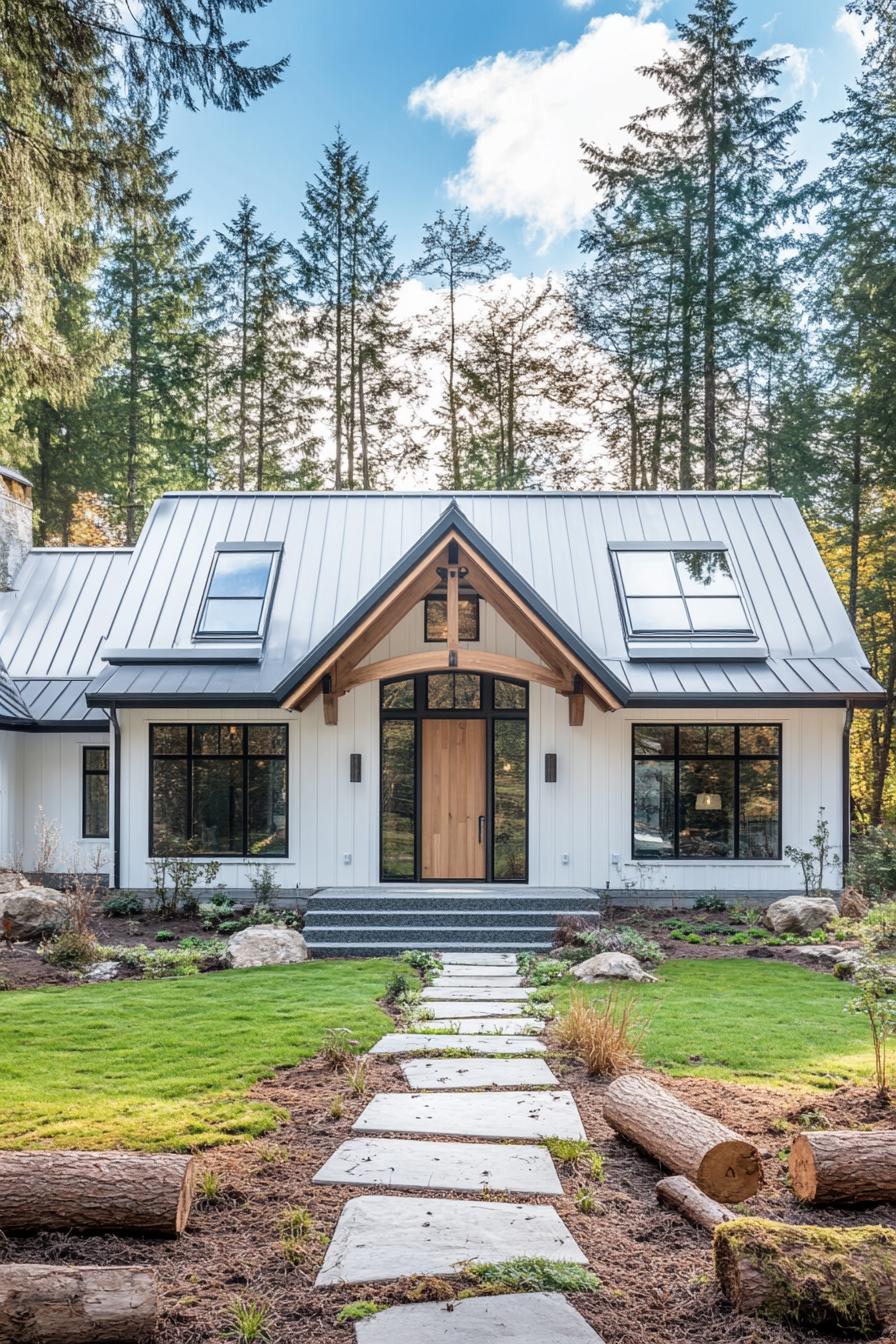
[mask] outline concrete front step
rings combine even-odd
[[[568,909],[557,911],[538,908],[527,911],[498,909],[442,909],[435,911],[427,909],[384,910],[378,908],[325,910],[312,906],[305,915],[305,929],[321,930],[359,925],[372,928],[379,927],[386,929],[411,925],[423,927],[460,928],[495,927],[553,927],[558,919],[565,916],[579,917],[580,912]]]
[[[486,886],[477,892],[440,890],[437,895],[415,886],[395,895],[395,888],[372,888],[326,890],[309,897],[309,910],[315,912],[381,912],[463,910],[529,913],[535,909],[554,913],[598,914],[600,902],[597,893],[578,889],[529,889],[522,887],[510,894],[497,894],[494,888]]]
[[[473,953],[485,946],[488,950],[516,952],[530,951],[541,952],[551,949],[551,937],[533,940],[525,930],[525,936],[510,940],[500,940],[490,937],[480,943],[469,939],[453,941],[442,938],[433,941],[429,936],[424,938],[414,937],[412,930],[408,937],[389,941],[376,941],[365,938],[363,930],[352,930],[352,938],[331,942],[316,941],[314,936],[305,935],[307,945],[315,958],[379,956],[384,957],[393,956],[410,949],[434,952],[446,952]]]

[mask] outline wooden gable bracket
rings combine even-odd
[[[584,722],[584,700],[586,696],[603,711],[619,706],[614,696],[565,645],[543,620],[524,603],[512,587],[483,560],[467,548],[457,534],[450,533],[442,543],[420,561],[380,603],[368,613],[329,655],[325,665],[312,673],[285,699],[283,707],[302,711],[322,692],[325,724],[338,724],[338,699],[361,684],[429,671],[467,670],[543,684],[568,698],[569,724],[578,727]],[[362,666],[369,653],[444,577],[447,581],[447,641],[443,649],[388,659]],[[461,571],[482,599],[492,605],[519,638],[537,655],[541,662],[464,648],[459,641],[459,580]]]

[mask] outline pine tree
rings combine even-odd
[[[458,297],[464,286],[484,284],[507,268],[505,250],[489,236],[485,228],[474,230],[470,226],[469,210],[458,207],[450,217],[440,210],[433,222],[424,226],[421,255],[412,264],[410,273],[439,280],[447,297],[447,322],[443,323],[437,318],[428,343],[431,351],[444,350],[447,368],[446,385],[446,408],[448,431],[448,456],[451,488],[461,489],[463,480],[459,424],[460,410],[456,386],[457,374],[459,328],[457,312]]]
[[[246,488],[248,466],[251,452],[250,403],[250,385],[256,374],[252,359],[252,349],[258,279],[262,258],[271,241],[265,238],[257,219],[257,210],[246,195],[239,199],[237,215],[216,234],[220,246],[211,266],[218,298],[221,331],[224,349],[222,385],[225,393],[234,397],[236,405],[235,431],[232,436],[237,458],[236,485],[240,492]]]

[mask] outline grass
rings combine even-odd
[[[643,1004],[648,1022],[639,1053],[646,1064],[664,1068],[671,1073],[766,1084],[789,1084],[831,1088],[847,1083],[868,1083],[873,1077],[873,1061],[866,1021],[843,1010],[855,996],[855,988],[830,976],[783,963],[746,959],[674,960],[659,969],[659,983],[633,986],[636,1001]],[[590,998],[603,999],[608,993],[606,985],[561,985],[555,999],[561,1009],[568,1006],[571,993],[581,990]]]
[[[323,961],[156,981],[128,981],[0,994],[0,1039],[3,1043],[0,1071],[0,1148],[129,1148],[187,1151],[254,1137],[274,1129],[280,1116],[273,1105],[245,1098],[254,1082],[319,1051],[332,1024],[348,1024],[359,1049],[365,1049],[393,1025],[376,1003],[396,965],[382,958],[359,961]]]

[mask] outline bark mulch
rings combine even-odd
[[[352,1122],[374,1091],[408,1091],[397,1063],[371,1058],[368,1068],[366,1097],[353,1097],[345,1079],[315,1059],[259,1084],[251,1094],[287,1108],[291,1119],[268,1138],[202,1155],[200,1169],[218,1174],[223,1192],[215,1204],[196,1207],[185,1234],[176,1242],[48,1234],[0,1242],[0,1259],[37,1262],[154,1264],[160,1277],[165,1303],[157,1344],[216,1344],[231,1337],[229,1306],[237,1297],[267,1303],[272,1344],[351,1344],[352,1328],[334,1323],[340,1305],[366,1297],[383,1303],[451,1295],[454,1290],[444,1279],[316,1290],[312,1285],[344,1202],[372,1190],[359,1187],[312,1187],[310,1178],[351,1131]],[[605,1183],[594,1185],[595,1212],[579,1212],[574,1196],[590,1182],[577,1171],[562,1171],[564,1198],[522,1200],[555,1205],[601,1281],[601,1291],[570,1299],[609,1344],[789,1344],[823,1338],[732,1314],[714,1286],[709,1236],[656,1204],[654,1186],[661,1173],[656,1164],[612,1133],[602,1120],[601,1099],[606,1084],[588,1078],[580,1066],[554,1059],[555,1068],[576,1097],[588,1134],[605,1160]],[[876,1104],[870,1090],[851,1088],[825,1093],[741,1086],[695,1078],[662,1081],[693,1104],[754,1139],[765,1158],[766,1186],[744,1211],[787,1221],[849,1226],[872,1222],[896,1228],[896,1215],[891,1205],[860,1210],[802,1211],[787,1190],[784,1151],[801,1124],[827,1124],[833,1127],[892,1126],[892,1113]],[[306,1207],[314,1217],[315,1231],[291,1250],[282,1244],[282,1218],[290,1207]],[[331,1115],[334,1098],[342,1100],[342,1116]]]

